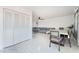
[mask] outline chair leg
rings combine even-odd
[[[60,45],[64,40],[64,38],[62,38],[61,42],[60,40],[58,47],[59,45],[58,50],[60,53]]]
[[[60,41],[58,46],[58,50],[60,53],[60,45],[62,41]]]
[[[58,50],[60,53],[60,44],[59,43],[58,47],[59,45]]]
[[[49,47],[51,47],[51,41],[49,44]]]
[[[69,44],[69,45],[71,49],[71,44],[70,39],[68,40]]]

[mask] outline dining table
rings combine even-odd
[[[71,29],[65,28],[67,29],[59,30],[61,29],[50,30],[45,33],[49,33],[53,31],[54,33],[54,31],[58,31],[59,33],[59,38],[61,34],[62,35],[67,35],[69,39],[70,37],[68,31]]]

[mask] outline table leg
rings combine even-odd
[[[71,45],[70,38],[68,39],[70,48],[71,48]]]

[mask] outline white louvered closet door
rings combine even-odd
[[[31,37],[32,34],[31,33],[32,29],[30,28],[32,27],[31,24],[30,16],[24,13],[13,10],[8,9],[4,9],[4,46],[6,47],[11,45],[16,44],[23,41],[29,39],[27,38]]]
[[[3,32],[4,36],[3,38],[4,40],[4,45],[5,47],[9,46],[13,44],[13,28],[14,22],[13,24],[14,21],[13,16],[13,12],[12,11],[8,9],[4,9],[4,21],[3,19],[4,24],[3,22],[4,28],[3,26],[4,30],[4,34]]]

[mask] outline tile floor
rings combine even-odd
[[[53,46],[49,47],[49,35],[48,34],[36,33],[37,34],[33,34],[33,39],[28,40],[16,45],[6,48],[2,51],[0,51],[0,52],[5,53],[59,53],[58,48],[58,46],[54,44],[51,45]],[[68,44],[68,43],[67,41],[64,47],[61,47],[61,51],[59,52],[64,53],[78,53],[79,52],[79,48],[76,44],[76,42],[73,38],[72,40],[71,44],[72,42],[72,47],[70,48]]]

